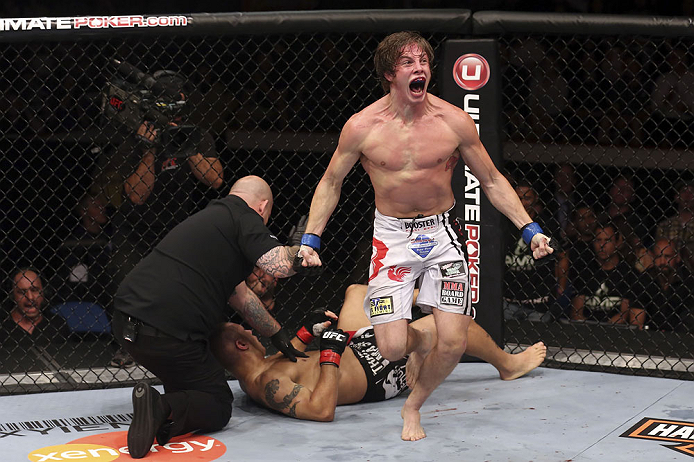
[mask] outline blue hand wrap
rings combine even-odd
[[[525,225],[521,228],[522,238],[526,244],[530,244],[531,240],[536,234],[543,233],[543,230],[537,222],[532,222]]]
[[[315,234],[307,233],[302,236],[300,243],[301,245],[305,245],[310,247],[316,250],[320,250],[321,242],[321,237]]]

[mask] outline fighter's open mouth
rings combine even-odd
[[[423,77],[415,79],[409,85],[411,91],[415,93],[420,93],[424,91],[426,81],[427,80]]]

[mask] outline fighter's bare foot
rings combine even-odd
[[[406,364],[406,382],[409,388],[413,389],[417,381],[422,363],[433,347],[433,338],[432,333],[427,330],[420,330],[421,334],[421,341],[419,347],[409,355]]]
[[[409,408],[405,405],[400,412],[404,422],[401,437],[403,441],[416,441],[425,438],[426,434],[420,422],[420,413],[418,410]]]
[[[507,366],[499,369],[499,373],[502,380],[512,380],[522,376],[540,365],[545,359],[547,349],[543,342],[538,342],[520,353],[512,354]]]

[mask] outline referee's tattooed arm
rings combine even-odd
[[[250,290],[245,282],[241,282],[234,290],[228,301],[229,305],[242,316],[243,319],[247,322],[261,335],[265,337],[270,337],[279,331],[281,326],[269,313],[255,293]]]
[[[277,246],[260,257],[256,263],[256,265],[263,269],[267,273],[277,278],[282,278],[291,276],[296,274],[292,267],[293,259],[299,249],[299,246]]]

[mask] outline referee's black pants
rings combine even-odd
[[[113,318],[112,329],[117,340],[134,359],[160,379],[164,387],[162,398],[171,408],[173,423],[170,432],[171,437],[193,431],[215,431],[224,428],[231,418],[233,395],[226,379],[225,369],[216,359],[210,350],[209,341],[183,341],[159,332],[152,328],[140,329],[134,342],[123,339],[123,329],[128,316],[115,309]]]

